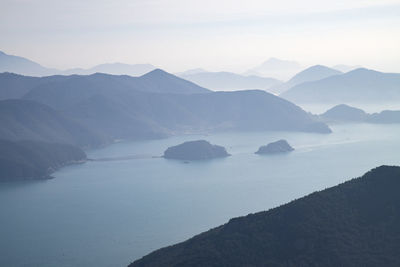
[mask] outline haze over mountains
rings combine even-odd
[[[235,129],[240,130],[283,130],[329,132],[329,128],[325,125],[316,123],[310,115],[291,103],[265,92],[260,91],[214,92],[160,70],[155,70],[140,77],[120,76],[105,74],[58,76],[53,76],[40,78],[30,77],[7,73],[0,74],[0,81],[4,80],[7,90],[2,90],[2,99],[13,98],[20,98],[50,106],[55,111],[85,127],[94,132],[102,134],[101,139],[131,139],[156,138],[180,132],[198,132]]]
[[[157,69],[138,77],[97,73],[90,75],[74,75],[66,76],[60,75],[41,77],[31,77],[10,73],[0,73],[0,122],[2,126],[0,130],[0,139],[11,141],[31,140],[37,142],[61,143],[83,148],[101,146],[119,140],[136,140],[162,138],[170,135],[194,133],[206,133],[220,131],[295,131],[325,133],[331,133],[330,128],[297,106],[283,99],[261,90],[253,90],[229,92],[214,92],[159,69]],[[47,167],[50,163],[41,165],[40,172],[26,171],[26,175],[34,173],[48,173]],[[10,172],[17,178],[21,175],[10,168]]]
[[[392,73],[385,73],[361,68],[339,75],[330,76],[324,79],[299,84],[284,92],[280,96],[296,103],[328,103],[332,104],[351,103],[380,103],[391,102],[400,100],[400,74]]]
[[[88,75],[93,74],[98,72],[119,75],[141,76],[157,68],[150,64],[135,64],[113,63],[108,63],[97,65],[89,69],[77,68],[62,70],[47,68],[37,63],[25,58],[13,55],[9,55],[5,53],[0,51],[0,72],[10,72],[23,75],[33,76],[37,76],[41,77],[43,76],[58,75],[69,75],[73,74]]]
[[[286,80],[290,78],[297,73],[303,69],[300,64],[294,61],[285,60],[281,60],[276,58],[270,58],[258,66],[251,69],[245,72],[245,75],[254,75],[266,77],[274,77],[280,80]]]
[[[27,75],[34,76],[45,76],[57,74],[57,70],[44,67],[37,63],[25,58],[17,56],[9,55],[5,54],[4,52],[0,51],[0,72],[9,72]]]
[[[283,84],[278,86],[277,90],[281,92],[283,92],[297,85],[302,83],[320,80],[331,76],[342,74],[343,73],[335,69],[320,65],[316,65],[308,68],[300,72],[295,75],[289,80]]]
[[[229,72],[191,72],[184,74],[182,74],[179,76],[202,86],[210,89],[214,91],[232,91],[254,89],[260,89],[268,91],[273,93],[277,93],[281,92],[273,89],[277,87],[283,82],[276,79],[251,75],[250,76],[246,76]]]

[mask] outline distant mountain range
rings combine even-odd
[[[197,72],[186,72],[180,75],[180,77],[215,91],[235,91],[239,90],[260,89],[265,90],[272,93],[280,93],[272,88],[278,87],[282,82],[276,79],[272,78],[268,78],[256,76],[246,76],[229,72],[203,72],[199,71]]]
[[[400,74],[390,73],[384,73],[366,69],[357,69],[347,73],[332,76],[319,80],[299,84],[284,92],[280,96],[296,103],[327,103],[331,104],[352,103],[383,103],[387,102],[400,101]]]
[[[400,266],[400,195],[397,191],[400,187],[400,167],[382,166],[367,173],[361,177],[322,191],[314,193],[285,205],[270,210],[232,219],[227,223],[196,236],[184,242],[158,250],[132,263],[129,267],[154,266],[314,266]]]
[[[177,133],[193,133],[226,130],[277,130],[331,132],[326,125],[317,122],[308,114],[300,108],[285,100],[262,91],[213,92],[161,70],[155,70],[140,77],[120,76],[104,74],[60,76],[53,76],[41,78],[28,77],[9,73],[0,74],[0,81],[7,80],[7,89],[0,87],[2,98],[20,98],[51,107],[43,113],[27,110],[31,105],[20,103],[21,109],[8,105],[9,113],[26,112],[19,117],[29,117],[29,112],[36,119],[35,123],[40,124],[34,128],[39,130],[46,122],[62,120],[58,118],[50,120],[42,117],[55,112],[79,125],[83,125],[88,131],[97,135],[100,140],[131,139],[139,139],[158,138]],[[15,128],[22,127],[21,123],[10,118],[3,119]],[[16,140],[30,137],[22,134]],[[32,134],[32,139],[37,140],[37,134]],[[47,125],[48,129],[53,129],[54,125]],[[49,131],[49,133],[63,130],[58,129]],[[66,136],[61,132],[55,136]],[[67,142],[71,143],[71,138],[66,138]],[[28,133],[30,129],[22,131]],[[17,100],[13,104],[18,105]],[[58,140],[54,137],[50,140]]]
[[[347,72],[357,69],[362,68],[362,66],[360,65],[350,65],[338,64],[340,65],[336,65],[332,67],[332,68],[340,71],[344,73]]]
[[[91,68],[87,69],[78,68],[65,70],[60,72],[59,74],[68,75],[75,74],[84,75],[88,75],[96,73],[104,73],[116,75],[141,76],[158,68],[150,64],[135,64],[113,63],[108,63],[104,64],[97,65]]]
[[[266,77],[273,77],[277,79],[285,81],[292,77],[294,75],[302,70],[302,66],[298,63],[294,61],[282,60],[275,58],[270,58],[264,62],[260,65],[248,70],[243,74],[247,76],[252,75]]]
[[[96,73],[106,73],[110,74],[119,75],[140,76],[145,74],[157,68],[150,64],[135,64],[113,63],[109,63],[97,65],[91,68],[85,69],[81,68],[77,68],[65,70],[61,70],[49,68],[44,67],[37,63],[25,58],[13,55],[9,55],[5,53],[0,51],[0,72],[9,72],[23,75],[32,76],[37,76],[39,77],[55,75],[72,75],[70,74],[88,75]]]
[[[57,74],[58,70],[44,67],[37,63],[25,58],[17,56],[9,55],[5,54],[4,52],[0,51],[0,72],[9,72],[31,76],[47,76]]]
[[[302,83],[320,80],[331,76],[342,74],[343,73],[335,69],[320,65],[316,65],[308,68],[298,73],[294,76],[288,81],[278,86],[275,90],[281,92],[281,93],[297,85]]]

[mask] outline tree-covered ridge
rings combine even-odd
[[[132,266],[400,266],[400,167],[382,166],[372,170],[361,177],[322,191],[316,192],[277,208],[243,217],[231,219],[228,223],[201,234],[179,244],[158,250],[129,265]]]

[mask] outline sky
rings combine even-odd
[[[330,66],[338,64],[358,65],[383,71],[400,72],[400,0],[337,0],[333,1],[317,0],[245,0],[194,0],[86,0],[0,0],[0,50],[6,53],[26,57],[48,67],[63,69],[78,67],[88,67],[106,62],[141,63],[150,63],[171,72],[182,71],[193,68],[203,68],[213,71],[228,71],[243,72],[261,63],[271,57],[297,61],[304,66],[319,64]]]

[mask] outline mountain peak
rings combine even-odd
[[[359,75],[363,76],[366,75],[381,74],[381,72],[370,69],[364,68],[357,68],[357,69],[350,71],[344,74],[347,75]]]
[[[338,75],[343,73],[339,71],[322,65],[314,65],[298,73],[290,79],[287,83],[287,87],[289,88],[301,83],[319,80],[335,75]]]
[[[151,76],[155,77],[168,76],[175,76],[159,68],[157,68],[141,76],[142,77],[146,77]]]

